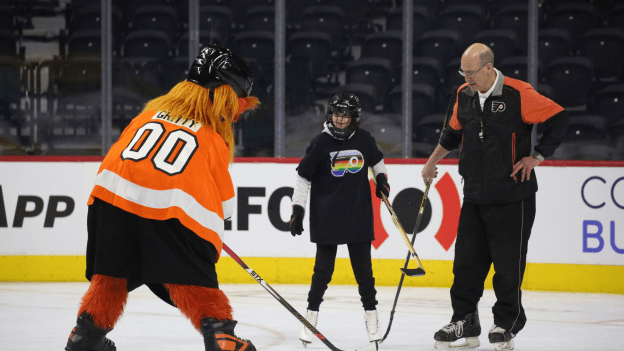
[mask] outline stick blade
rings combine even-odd
[[[409,269],[407,268],[400,268],[403,273],[408,276],[413,277],[418,277],[426,275],[424,269],[420,268]]]

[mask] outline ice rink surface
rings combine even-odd
[[[605,294],[561,293],[523,291],[523,302],[528,318],[527,325],[515,340],[515,350],[584,350],[624,350],[624,296]],[[88,283],[0,283],[0,351],[42,351],[63,350],[68,336],[75,324],[78,305],[82,296],[88,287]],[[118,351],[204,351],[203,338],[178,311],[157,298],[144,286],[130,293],[125,313],[109,336],[116,343]],[[234,310],[234,316],[239,322],[235,331],[238,336],[251,340],[258,350],[283,351],[304,350],[298,337],[302,324],[265,290],[259,284],[245,285],[221,285],[230,299]],[[451,307],[448,289],[402,287],[389,337],[380,345],[379,350],[434,350],[433,334],[451,320]],[[325,301],[321,306],[317,328],[336,347],[346,350],[367,345],[362,309],[356,286],[343,286],[331,285],[325,294]],[[268,283],[301,314],[305,314],[308,285],[276,285]],[[492,290],[486,290],[479,307],[482,329],[480,350],[493,350],[487,339],[487,333],[493,322],[491,311],[495,298]],[[397,287],[377,287],[381,328],[386,331]],[[315,339],[307,350],[329,350],[320,340]]]

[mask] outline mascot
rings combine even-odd
[[[86,277],[91,283],[81,302],[76,325],[69,337],[65,351],[116,351],[114,343],[106,337],[122,314],[130,291],[145,284],[159,297],[179,309],[203,335],[206,351],[227,350],[256,351],[251,341],[239,338],[234,333],[235,322],[228,298],[219,288],[215,266],[221,253],[225,219],[230,218],[234,208],[234,189],[228,168],[234,154],[233,124],[241,113],[258,105],[258,99],[250,96],[253,81],[246,62],[225,48],[209,46],[202,50],[191,66],[186,80],[177,84],[170,92],[147,103],[143,111],[133,119],[107,154],[99,170],[94,188],[90,196],[87,222],[88,232]]]

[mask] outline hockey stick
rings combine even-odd
[[[276,299],[303,324],[324,343],[327,347],[333,351],[344,351],[334,346],[329,340],[328,340],[311,324],[300,314],[284,299],[252,269],[243,262],[241,258],[236,255],[224,242],[223,244],[223,249],[245,270],[266,290]],[[378,351],[378,343],[372,343],[362,348],[356,349],[353,351]]]
[[[401,276],[397,291],[391,312],[388,327],[386,332],[383,337],[379,342],[382,343],[386,339],[389,334],[393,320],[395,310],[404,279],[405,274],[403,273]],[[425,200],[427,197],[430,185],[431,184],[427,184],[425,192],[422,199],[416,221],[412,239],[411,242],[412,246],[414,244],[416,235],[424,212],[424,208]],[[404,269],[406,269],[408,265],[411,252],[408,251],[404,266]]]
[[[423,266],[412,244],[408,238],[407,235],[399,221],[397,216],[385,195],[382,193],[382,199],[384,203],[388,209],[391,215],[395,225],[399,230],[411,254],[412,254],[418,265],[418,268],[411,269],[407,269],[407,265],[400,270],[406,275],[411,276],[421,276],[425,275],[425,271]],[[369,166],[369,175],[373,181],[376,186],[376,181],[372,170]]]

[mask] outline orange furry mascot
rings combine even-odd
[[[109,151],[100,168],[89,200],[88,223],[87,268],[86,275],[91,283],[81,302],[76,327],[71,331],[65,351],[116,351],[114,343],[106,337],[122,314],[129,292],[145,284],[160,298],[178,308],[202,334],[207,351],[227,350],[256,351],[252,342],[237,337],[234,333],[236,321],[232,319],[232,309],[225,294],[219,289],[215,266],[221,253],[225,219],[230,217],[234,208],[234,189],[228,168],[234,154],[233,124],[241,113],[256,106],[259,102],[257,98],[249,96],[253,82],[247,63],[229,50],[212,45],[203,49],[190,68],[187,80],[179,83],[168,93],[147,103],[145,109],[132,121]]]

